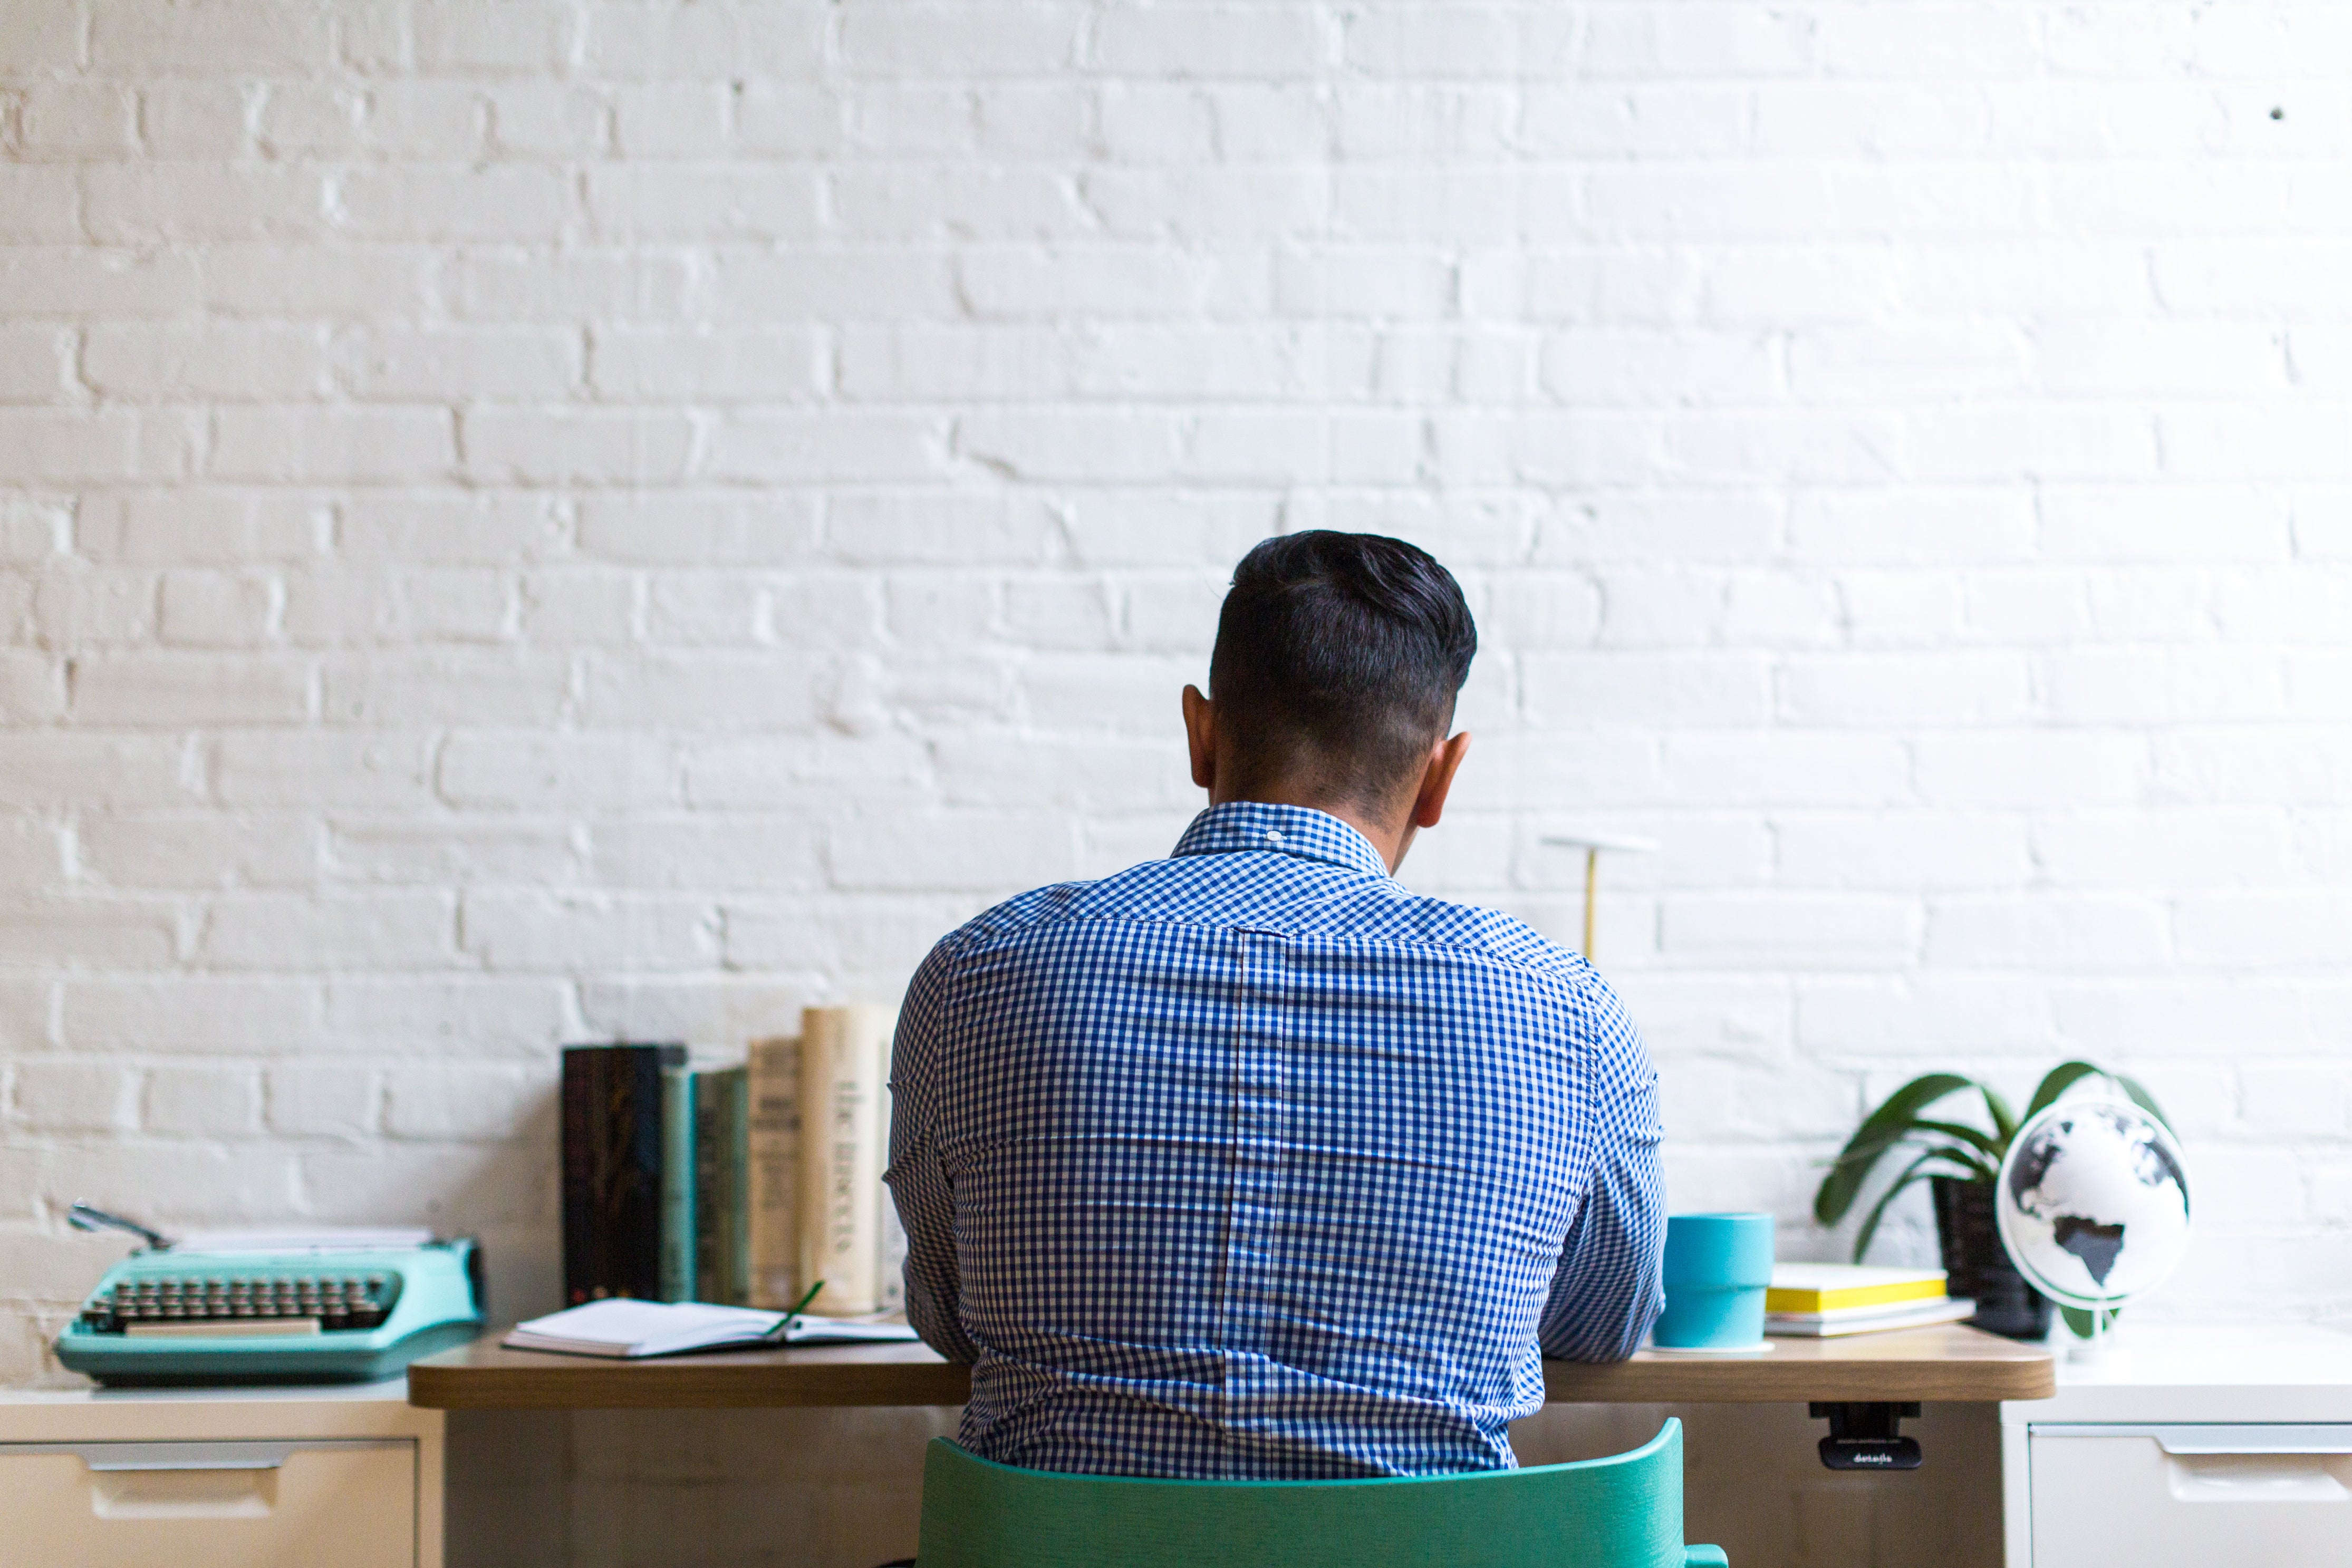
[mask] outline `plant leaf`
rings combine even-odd
[[[1944,1150],[1931,1149],[1922,1154],[1910,1164],[1874,1204],[1857,1233],[1853,1258],[1857,1264],[1862,1260],[1886,1211],[1895,1198],[1903,1191],[1935,1174],[1922,1169],[1932,1161],[1949,1158]]]
[[[2019,1126],[2019,1122],[2005,1099],[1988,1085],[1978,1084],[1995,1130],[1995,1134],[2004,1155]]]
[[[1849,1210],[1881,1155],[1912,1132],[1919,1113],[1931,1103],[1952,1093],[1979,1085],[1964,1076],[1948,1073],[1930,1073],[1905,1084],[1864,1120],[1817,1190],[1814,1205],[1815,1218],[1827,1227],[1840,1222]]]
[[[1997,1163],[2005,1151],[1994,1138],[1979,1130],[1962,1124],[1937,1121],[1922,1120],[1916,1124],[1919,1129],[1962,1140],[1981,1151]]]
[[[2082,1060],[2070,1060],[2053,1069],[2045,1075],[2037,1088],[2024,1113],[2024,1119],[2029,1120],[2052,1104],[2084,1077],[2093,1075],[2112,1076],[2095,1064]]]
[[[2111,1073],[2110,1077],[2120,1086],[2132,1101],[2147,1112],[2169,1132],[2175,1131],[2152,1095],[2136,1080],[2122,1073]]]

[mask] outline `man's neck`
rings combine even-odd
[[[1394,823],[1384,823],[1352,801],[1335,800],[1311,789],[1271,786],[1230,794],[1213,790],[1211,805],[1250,802],[1292,806],[1314,810],[1339,819],[1360,832],[1379,853],[1391,876],[1396,873],[1415,835],[1409,813],[1399,813]]]

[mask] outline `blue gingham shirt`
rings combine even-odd
[[[1657,1315],[1663,1223],[1654,1071],[1619,1002],[1584,960],[1501,914],[1414,895],[1391,880],[1370,842],[1339,819],[1305,808],[1244,802],[1204,810],[1169,858],[1097,882],[1048,886],[997,906],[940,942],[911,984],[896,1036],[890,1182],[907,1234],[908,1314],[929,1343],[974,1370],[960,1439],[978,1455],[1029,1469],[1200,1479],[1298,1479],[1465,1471],[1513,1465],[1506,1427],[1542,1403],[1541,1354],[1600,1362],[1629,1355]]]

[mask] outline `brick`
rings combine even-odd
[[[667,821],[641,818],[591,829],[590,874],[598,883],[618,889],[751,891],[761,892],[815,891],[823,883],[818,829],[800,818],[767,819],[732,815],[714,820]]]
[[[449,256],[441,270],[442,288],[454,315],[507,322],[542,320],[570,321],[584,317],[626,320],[675,319],[685,310],[688,274],[683,259],[676,256],[571,251],[558,256],[460,252]]]
[[[1743,653],[1635,653],[1578,652],[1567,653],[1529,653],[1521,660],[1530,716],[1541,723],[1606,728],[1643,724],[1661,710],[1685,714],[1700,727],[1760,724],[1771,711],[1770,669],[1764,659]]]
[[[249,1135],[260,1131],[262,1102],[260,1073],[249,1067],[165,1063],[147,1071],[142,1124],[146,1131],[169,1136],[232,1137]]]
[[[705,969],[714,966],[719,947],[718,922],[711,907],[698,899],[471,893],[465,899],[461,918],[463,949],[492,970],[570,972],[583,968],[651,972]]]
[[[530,240],[553,230],[572,215],[574,203],[571,179],[558,171],[511,167],[461,170],[417,166],[357,170],[339,178],[336,188],[341,232],[370,241]]]
[[[366,1054],[497,1055],[507,1057],[543,1057],[558,1038],[577,1038],[582,1026],[566,985],[540,977],[467,976],[338,977],[326,987],[326,1017],[338,1040]]]
[[[818,513],[813,499],[791,496],[729,497],[722,498],[684,496],[595,496],[582,500],[579,541],[583,555],[616,562],[698,564],[724,562],[783,566],[813,557],[816,549]]]
[[[591,9],[583,62],[596,76],[622,78],[789,78],[814,76],[823,67],[827,15],[824,6],[805,3],[751,5],[680,7],[638,4],[598,4]]]
[[[16,484],[82,481],[102,484],[168,479],[184,476],[193,463],[200,437],[196,423],[184,411],[10,409],[0,405],[0,449],[11,454],[11,477]]]
[[[23,154],[33,160],[126,157],[138,146],[137,105],[131,92],[113,83],[37,82],[24,89],[18,105],[19,145]]]
[[[13,245],[0,251],[0,283],[15,313],[26,316],[102,316],[110,318],[172,315],[191,309],[199,298],[197,264],[192,256],[85,246]]]
[[[564,160],[604,156],[612,149],[614,109],[606,93],[562,82],[522,81],[499,87],[487,95],[488,143],[499,155],[513,158]]]
[[[703,476],[717,481],[742,484],[902,481],[931,477],[945,465],[947,422],[939,416],[920,413],[848,412],[822,414],[749,412],[725,415],[710,430]]]
[[[439,751],[438,791],[453,804],[474,808],[586,810],[664,804],[677,799],[677,766],[661,747],[649,747],[630,736],[490,732],[455,734]]]
[[[68,978],[62,989],[62,1035],[78,1051],[171,1054],[216,1054],[236,1057],[290,1054],[314,1046],[322,1039],[320,993],[316,980],[259,980],[204,975],[181,975],[158,978]]]
[[[66,1132],[113,1132],[126,1130],[136,1124],[139,1075],[115,1063],[48,1060],[36,1058],[18,1062],[15,1074],[18,1113],[45,1126]]]
[[[820,228],[819,177],[814,171],[769,166],[680,163],[590,169],[585,177],[585,207],[598,236],[624,242],[692,239],[810,239]]]
[[[172,906],[128,900],[80,899],[67,904],[28,900],[0,917],[0,964],[11,967],[136,967],[170,966],[178,956],[178,927]]]
[[[548,412],[476,409],[461,416],[462,445],[466,471],[483,482],[515,484],[625,484],[673,480],[684,476],[696,437],[688,420],[677,413],[610,410]]]
[[[807,330],[682,332],[661,329],[599,329],[593,335],[591,379],[599,393],[624,401],[785,402],[810,401],[821,391],[820,339]]]
[[[486,399],[564,399],[583,385],[583,347],[578,332],[551,328],[495,329],[475,327],[462,330],[376,331],[346,337],[337,343],[340,378],[357,398],[399,402]]]
[[[79,720],[92,724],[185,727],[224,723],[294,723],[308,717],[311,708],[312,672],[310,660],[278,655],[267,658],[176,652],[127,653],[77,661],[72,674],[71,709]]]
[[[360,1140],[376,1132],[379,1092],[373,1070],[364,1067],[285,1064],[270,1066],[264,1074],[266,1123],[271,1133],[283,1137],[335,1137]]]
[[[329,224],[325,177],[310,168],[248,163],[90,164],[81,173],[82,221],[89,235],[102,243],[146,244],[159,241],[286,240],[315,236]]]
[[[1093,62],[1105,70],[1121,77],[1287,77],[1313,73],[1326,57],[1319,17],[1312,12],[1285,8],[1188,6],[1181,9],[1120,8],[1105,11],[1097,19],[1091,40]]]
[[[255,244],[207,245],[201,255],[203,303],[222,315],[281,320],[288,316],[350,317],[374,311],[425,310],[432,300],[430,252],[422,247],[305,244],[301,246]]]
[[[2032,716],[2035,706],[2028,660],[2013,652],[1855,653],[1789,660],[1779,674],[1778,710],[1783,718],[1808,725],[1856,725],[1874,727],[1915,725],[1968,725],[2020,721]]]
[[[110,813],[86,818],[76,830],[77,858],[82,874],[117,889],[132,890],[310,886],[320,875],[317,831],[300,817]]]
[[[778,653],[736,654],[712,652],[688,654],[649,654],[622,662],[592,655],[583,660],[583,715],[588,723],[600,727],[657,724],[668,728],[789,728],[811,723],[818,712],[820,660],[807,656]]]
[[[209,476],[233,481],[310,483],[337,481],[363,484],[426,481],[445,477],[456,463],[456,442],[450,416],[446,411],[423,409],[319,410],[287,408],[227,408],[214,415],[215,440],[206,463]]]
[[[1005,894],[1076,874],[1076,840],[1066,818],[1059,814],[1022,815],[995,810],[940,815],[899,821],[887,836],[866,831],[835,831],[826,850],[834,886],[846,890],[902,891],[919,889],[965,889]]]
[[[254,150],[256,127],[265,95],[256,83],[233,79],[164,80],[149,80],[140,90],[140,120],[145,149],[152,157],[194,161],[239,158]]]
[[[457,0],[429,0],[415,7],[412,23],[417,64],[428,70],[501,75],[526,75],[551,72],[573,61],[581,46],[581,20],[577,7],[545,0],[524,0],[487,7]]]
[[[93,67],[131,76],[148,69],[188,74],[276,72],[291,76],[325,66],[331,59],[328,12],[320,6],[289,0],[185,0],[167,5],[146,5],[141,0],[92,0],[89,45]]]
[[[453,903],[445,894],[376,892],[363,897],[301,898],[259,894],[220,898],[210,905],[200,948],[205,964],[227,970],[331,968],[401,969],[446,963],[453,956]]]
[[[578,880],[582,857],[574,831],[562,824],[389,821],[335,821],[325,835],[328,874],[340,881],[431,885],[463,883],[564,883]]]
[[[100,395],[131,401],[181,401],[192,397],[244,402],[320,397],[328,389],[326,336],[319,329],[236,325],[196,329],[98,326],[86,334],[81,361],[81,378]]]
[[[1928,909],[1925,955],[1927,962],[1938,967],[2087,970],[2093,972],[2152,970],[2168,961],[2171,945],[2166,911],[2150,900],[2127,896],[2048,896],[1937,900]]]
[[[847,13],[840,44],[843,65],[854,75],[901,78],[932,77],[1038,76],[1074,63],[1080,27],[1087,14],[1076,6],[1051,5],[1027,6],[1010,14],[979,13],[961,5],[908,3]]]
[[[330,658],[324,663],[320,712],[326,723],[370,727],[433,724],[551,724],[566,710],[572,695],[572,666],[568,656],[497,653],[433,653],[391,655],[382,653]]]
[[[527,1071],[512,1066],[472,1067],[444,1063],[426,1069],[396,1069],[387,1074],[383,1107],[383,1133],[392,1139],[495,1143],[514,1139],[551,1100],[552,1087],[543,1071]]]
[[[219,801],[231,806],[318,808],[323,806],[423,807],[431,801],[434,750],[423,737],[415,735],[289,730],[275,732],[225,732],[212,745],[211,789]]]
[[[277,625],[282,607],[282,586],[274,577],[209,570],[168,571],[162,579],[157,632],[163,642],[187,646],[254,646],[268,642]]]

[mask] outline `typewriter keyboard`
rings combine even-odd
[[[259,1322],[274,1319],[330,1332],[373,1329],[386,1321],[400,1291],[397,1274],[280,1276],[205,1278],[147,1278],[123,1281],[89,1298],[81,1314],[81,1325],[93,1333],[124,1333],[133,1324]]]

